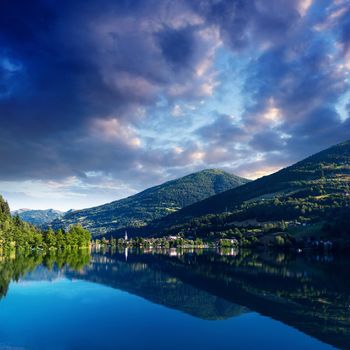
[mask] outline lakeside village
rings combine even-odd
[[[147,238],[139,237],[129,238],[126,231],[123,238],[118,238],[110,237],[108,240],[105,236],[101,239],[95,239],[91,241],[91,247],[99,250],[105,247],[118,248],[133,248],[154,249],[171,249],[175,248],[188,249],[197,249],[248,248],[256,248],[261,249],[270,248],[286,250],[293,250],[300,253],[304,250],[308,250],[329,251],[339,249],[337,242],[334,242],[321,236],[317,238],[313,237],[304,237],[298,240],[287,232],[272,232],[267,235],[265,234],[260,236],[256,235],[249,235],[242,239],[241,237],[235,238],[219,238],[206,241],[198,237],[195,238],[191,236],[185,237],[182,235],[172,235],[161,237],[151,237]]]

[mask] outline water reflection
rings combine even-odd
[[[127,261],[123,251],[107,253],[108,261],[100,262],[100,257],[94,258],[92,263],[84,272],[82,278],[109,285],[141,296],[157,303],[178,309],[199,317],[210,319],[220,319],[240,314],[252,310],[279,320],[323,341],[342,348],[350,348],[350,279],[348,278],[350,270],[350,259],[344,256],[320,255],[299,256],[281,253],[258,253],[228,249],[215,252],[199,250],[149,250],[128,252]]]
[[[344,349],[350,348],[350,260],[347,256],[309,255],[304,256],[261,252],[240,251],[230,249],[212,252],[201,250],[152,250],[142,251],[132,250],[94,252],[90,255],[86,252],[20,257],[0,260],[0,296],[6,295],[11,280],[26,279],[49,279],[58,274],[63,274],[69,278],[89,281],[125,291],[170,308],[176,309],[199,318],[209,320],[219,320],[226,319],[254,311],[280,321],[322,341]],[[46,266],[45,270],[37,266]]]
[[[86,250],[68,250],[66,251],[53,251],[47,254],[42,254],[38,253],[34,254],[20,255],[0,256],[0,299],[7,294],[11,281],[17,281],[21,279],[25,279],[50,280],[56,278],[59,274],[63,275],[65,271],[71,269],[78,270],[89,264],[91,258],[90,251]]]
[[[177,309],[197,317],[211,320],[226,319],[242,313],[247,312],[247,308],[235,304],[199,288],[192,284],[182,280],[181,277],[169,271],[166,265],[166,261],[163,262],[162,258],[166,257],[170,258],[174,257],[170,251],[148,251],[148,253],[132,252],[126,250],[121,252],[105,253],[104,255],[94,254],[90,265],[81,271],[67,273],[68,277],[82,279],[120,289],[139,296],[156,303],[172,308]]]

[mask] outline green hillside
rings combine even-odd
[[[96,236],[108,233],[113,233],[124,228],[133,228],[142,227],[153,220],[158,219],[174,212],[186,206],[216,194],[249,182],[247,180],[220,170],[210,169],[194,173],[149,189],[127,198],[109,203],[104,205],[82,210],[67,213],[61,218],[50,223],[54,229],[61,227],[67,228],[70,224],[80,223]]]
[[[319,153],[289,167],[270,175],[248,183],[242,186],[211,197],[187,207],[153,224],[148,228],[148,232],[155,232],[164,234],[173,233],[182,233],[186,235],[197,235],[203,237],[231,237],[238,233],[246,231],[243,227],[249,227],[253,233],[253,228],[273,228],[285,226],[285,221],[290,222],[292,226],[300,225],[304,227],[314,226],[339,235],[347,233],[348,228],[344,223],[349,220],[350,190],[350,142],[344,142]]]

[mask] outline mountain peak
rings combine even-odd
[[[297,214],[301,216],[305,215],[305,208],[311,208],[316,211],[316,209],[325,206],[324,210],[331,208],[334,200],[335,206],[341,201],[346,203],[349,198],[350,158],[350,141],[346,141],[324,150],[273,174],[263,177],[239,187],[228,190],[193,204],[167,217],[167,222],[164,220],[156,225],[163,228],[184,222],[200,216],[241,210],[240,217],[255,220],[260,217],[267,221],[275,211],[268,208],[267,204],[276,197],[285,204],[285,209],[282,205],[279,209],[280,220],[292,217]]]
[[[96,235],[114,232],[129,227],[142,227],[153,220],[158,219],[176,211],[186,206],[216,194],[241,185],[250,181],[218,169],[205,169],[167,182],[160,185],[149,188],[135,195],[100,206],[68,213],[52,223],[53,228],[66,227],[71,224],[79,222]]]

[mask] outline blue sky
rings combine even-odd
[[[0,21],[0,191],[8,200],[13,209],[24,207],[65,209],[87,207],[121,198],[156,184],[205,168],[220,168],[252,179],[270,173],[331,145],[350,138],[350,94],[349,83],[350,61],[350,2],[345,0],[180,0],[176,1],[134,0],[80,0],[74,1],[36,0],[30,1],[6,0],[1,2]]]

